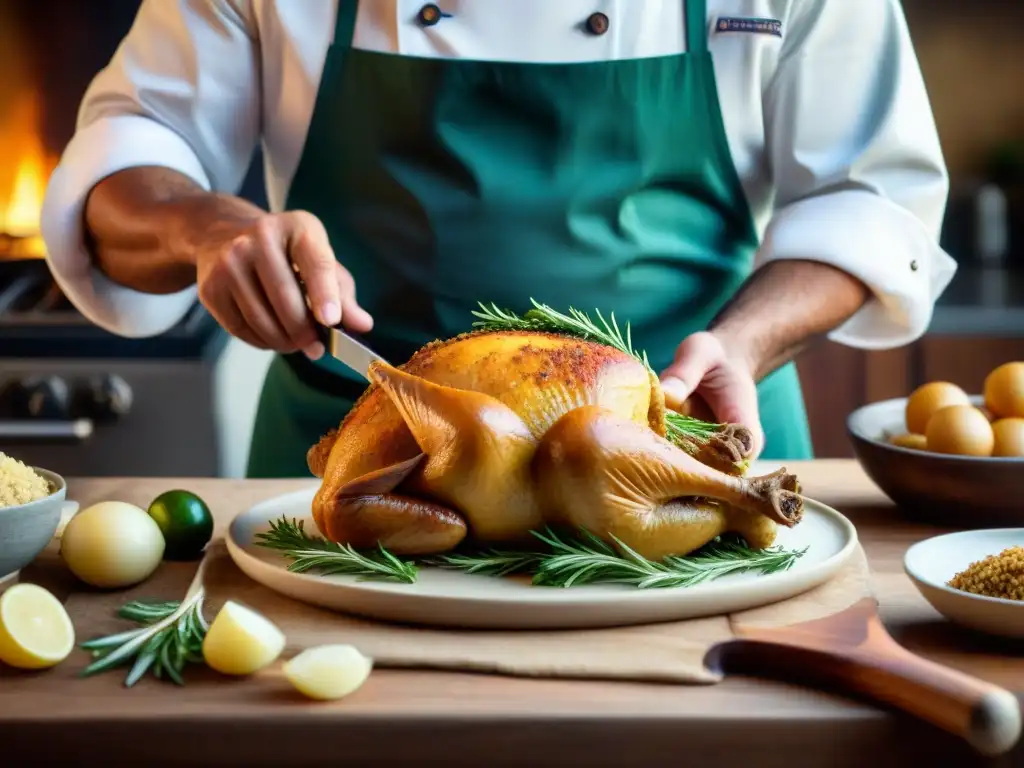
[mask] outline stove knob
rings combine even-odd
[[[66,420],[69,415],[69,389],[67,384],[62,378],[52,375],[29,376],[9,383],[0,394],[3,412],[11,418],[17,419]]]
[[[111,374],[90,377],[77,383],[75,388],[72,405],[72,410],[77,417],[90,418],[99,422],[113,421],[126,415],[130,411],[134,395],[129,385],[121,376]]]

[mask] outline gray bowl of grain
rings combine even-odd
[[[62,507],[66,496],[66,482],[62,477],[48,470],[26,466],[0,453],[0,581],[31,563],[45,548],[55,535],[61,520]],[[30,500],[20,503],[13,503],[24,496],[27,488],[31,491]],[[28,470],[35,474],[35,479],[28,474]]]

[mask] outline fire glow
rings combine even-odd
[[[41,211],[48,178],[56,164],[56,159],[48,154],[41,138],[38,100],[32,91],[23,91],[0,125],[0,235],[6,235],[12,242],[13,255],[39,257],[45,256],[45,248],[40,233]]]
[[[0,2],[0,259],[40,258],[46,255],[45,246],[41,237],[41,212],[48,180],[59,158],[48,151],[44,140],[42,95],[39,90],[40,79],[37,75],[15,4]]]

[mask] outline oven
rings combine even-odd
[[[227,338],[198,304],[177,327],[152,339],[123,339],[96,328],[72,308],[54,284],[42,259],[0,260],[0,450],[23,461],[74,476],[218,476],[223,474],[221,455],[222,437],[216,410],[218,363]]]

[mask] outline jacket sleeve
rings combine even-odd
[[[765,90],[766,149],[776,187],[775,213],[767,226],[760,256],[763,260],[802,259],[828,263],[860,279],[873,291],[872,300],[829,336],[835,342],[866,349],[894,348],[914,341],[928,328],[936,301],[955,274],[956,262],[937,245],[948,192],[948,179],[925,86],[898,0],[798,0],[794,5],[776,72]]]
[[[183,173],[207,190],[238,192],[259,139],[260,103],[257,50],[247,0],[143,0],[133,25],[110,62],[93,80],[81,103],[76,131],[49,183],[42,213],[42,232],[47,248],[50,271],[71,302],[92,322],[114,333],[135,338],[159,334],[176,324],[196,300],[195,286],[171,295],[145,294],[113,283],[94,267],[84,242],[83,209],[88,194],[99,181],[116,172],[134,166],[163,166]]]

